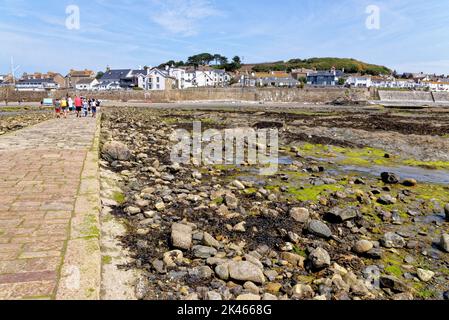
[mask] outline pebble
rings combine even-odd
[[[135,215],[141,213],[141,209],[138,207],[130,206],[126,208],[126,212],[131,215]]]
[[[213,236],[206,232],[204,232],[203,235],[203,241],[206,246],[213,247],[218,249],[222,247],[222,246],[219,241],[216,240]]]
[[[297,208],[292,208],[290,211],[290,217],[296,221],[296,222],[303,223],[307,222],[310,216],[309,210],[307,208],[303,208],[295,207]]]
[[[419,279],[424,282],[427,282],[431,280],[435,274],[435,273],[429,270],[425,270],[425,269],[418,268],[417,270],[417,274]]]
[[[363,254],[369,251],[373,248],[373,245],[371,241],[365,240],[358,240],[354,246],[354,250],[356,253]]]
[[[227,280],[229,279],[229,269],[227,264],[220,264],[216,266],[215,271],[216,275],[221,279],[226,281]]]
[[[303,268],[305,259],[304,257],[297,254],[292,253],[288,252],[284,252],[282,253],[281,254],[281,259],[288,261],[291,264],[296,267],[298,267]]]
[[[252,282],[250,281],[248,281],[244,283],[243,288],[254,294],[259,294],[260,292],[260,290],[258,286]]]
[[[222,300],[222,296],[217,292],[213,291],[208,291],[206,294],[206,300],[213,301],[215,301]]]
[[[398,200],[390,195],[384,195],[380,197],[379,197],[377,201],[379,203],[384,205],[388,205],[395,204],[397,201]]]
[[[449,252],[449,234],[442,234],[440,239],[440,243],[439,243],[442,250],[446,252]]]
[[[261,297],[259,295],[253,294],[241,294],[243,295],[239,295],[236,299],[238,301],[257,301],[261,300]]]
[[[294,286],[292,290],[292,297],[295,298],[303,300],[304,299],[310,299],[314,297],[315,293],[311,286],[309,285],[302,284],[298,284]]]
[[[238,180],[234,180],[232,183],[233,186],[240,190],[245,190],[245,186]]]
[[[275,301],[279,299],[274,295],[269,293],[265,293],[262,298],[262,300],[269,301]]]
[[[217,254],[217,250],[215,248],[206,246],[199,245],[192,247],[193,255],[198,258],[206,259]]]
[[[165,253],[164,252],[164,256],[163,260],[167,267],[176,267],[176,264],[180,262],[181,262],[184,257],[184,256],[180,250],[172,250],[174,251],[169,251]]]

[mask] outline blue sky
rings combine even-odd
[[[141,65],[154,66],[171,59],[182,60],[193,54],[204,52],[218,53],[231,57],[239,55],[244,57],[244,62],[261,62],[313,57],[350,57],[388,66],[399,71],[449,73],[449,1],[443,0],[377,0],[217,0],[6,0],[0,0],[0,73],[8,73],[11,55],[20,67],[18,73],[38,71],[54,71],[65,73],[71,68],[91,68],[98,71],[109,65],[114,68],[137,67]],[[80,9],[80,30],[70,30],[65,27],[67,5],[77,5]],[[380,9],[380,30],[370,30],[365,26],[367,5],[377,5]]]

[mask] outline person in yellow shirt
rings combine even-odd
[[[68,103],[66,99],[64,98],[63,98],[60,103],[61,103],[61,107],[64,118],[67,118],[67,113]]]

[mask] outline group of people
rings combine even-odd
[[[84,97],[77,96],[73,99],[69,96],[63,98],[54,100],[55,114],[58,119],[62,117],[66,118],[69,113],[75,112],[77,118],[80,117],[87,117],[90,115],[95,118],[97,113],[97,110],[100,106],[100,100],[92,98],[88,99]]]

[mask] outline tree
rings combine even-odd
[[[188,58],[187,63],[188,65],[199,66],[209,65],[211,61],[213,61],[215,56],[208,53],[203,53],[201,54],[195,55]]]
[[[235,56],[232,60],[235,64],[240,65],[241,65],[241,58],[239,56]]]
[[[104,76],[104,72],[100,71],[99,71],[96,76],[97,81],[98,80],[100,79]]]
[[[219,54],[214,54],[213,57],[216,65],[219,65],[217,64],[221,61],[219,60],[223,57]]]
[[[220,56],[219,63],[220,61],[220,65],[224,66],[224,65],[228,64],[228,58],[224,56]]]

